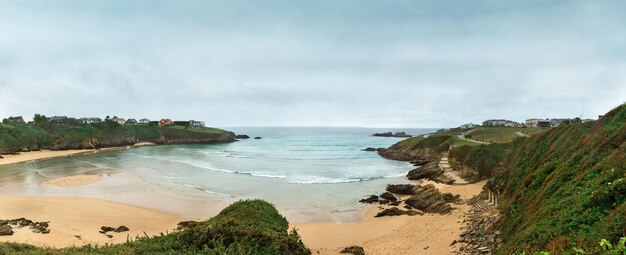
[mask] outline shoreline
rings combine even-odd
[[[340,254],[341,249],[354,245],[363,247],[367,254],[448,254],[458,249],[457,245],[450,245],[461,234],[464,216],[471,208],[466,204],[454,205],[455,210],[446,215],[432,214],[426,214],[419,216],[387,216],[378,218],[374,217],[379,210],[378,205],[374,204],[367,210],[362,221],[347,223],[314,223],[290,224],[290,228],[296,228],[304,243],[316,254]],[[487,181],[463,185],[453,185],[437,184],[431,181],[422,181],[421,185],[434,184],[442,192],[449,192],[461,195],[462,199],[466,200],[480,193]]]
[[[51,150],[44,150],[36,151],[22,152],[16,155],[9,154],[7,155],[2,155],[3,158],[0,159],[0,166],[20,163],[32,161],[50,159],[55,158],[72,156],[91,153],[96,153],[109,151],[120,150],[130,147],[132,148],[146,146],[152,146],[157,144],[147,142],[139,142],[133,145],[125,146],[109,147],[97,149],[90,149],[68,150],[59,150],[55,151]]]

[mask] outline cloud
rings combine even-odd
[[[23,2],[13,1],[0,3],[0,116],[36,114],[86,116],[115,115],[138,118],[204,119],[217,126],[262,125],[324,125],[446,127],[468,122],[479,122],[486,118],[508,118],[520,121],[532,117],[571,117],[580,115],[580,102],[584,99],[586,117],[601,114],[624,101],[626,75],[625,68],[626,19],[622,14],[626,7],[622,1],[592,2],[585,1],[551,2],[531,1],[520,3],[485,1],[466,3],[439,1],[395,1],[384,3],[353,1],[294,2],[219,1],[108,1],[104,2],[60,1]]]

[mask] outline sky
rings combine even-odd
[[[35,113],[84,117],[114,115],[127,118],[203,120],[210,126],[338,126],[443,128],[494,118],[522,121],[529,118],[574,117],[595,118],[626,101],[626,1],[335,1],[230,1],[139,1],[114,0],[108,1],[42,1],[2,0],[0,4],[0,117],[21,115],[30,120]]]

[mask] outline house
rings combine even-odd
[[[548,128],[552,126],[551,122],[549,122],[551,121],[547,119],[545,120],[539,120],[537,123],[537,127],[542,128]]]
[[[555,127],[559,125],[564,122],[571,120],[569,119],[562,119],[552,118],[554,119],[550,119],[551,125],[553,127]]]
[[[14,117],[12,116],[6,119],[7,123],[21,125],[27,124],[26,123],[22,117],[23,116],[16,116]]]
[[[143,118],[139,120],[139,124],[147,124],[151,121],[150,120],[146,118]]]
[[[159,125],[162,126],[168,125],[172,125],[173,123],[171,119],[162,119],[159,121]]]
[[[112,121],[117,123],[121,125],[124,125],[126,122],[126,120],[122,118],[120,118],[116,116],[114,116],[114,117],[110,119]]]
[[[92,117],[88,118],[81,118],[77,121],[82,124],[86,124],[99,123],[103,121],[99,118],[95,117]]]
[[[138,123],[136,119],[131,119],[133,118],[126,120],[125,124],[127,124],[131,125],[136,124]]]
[[[205,127],[205,122],[203,121],[198,121],[190,120],[189,122],[189,126],[192,127]]]
[[[478,124],[468,123],[469,124],[465,124],[458,127],[462,129],[467,129],[474,128],[479,126]]]
[[[541,120],[537,118],[533,118],[531,119],[527,119],[525,122],[525,127],[530,127],[534,128],[538,127],[538,122]]]
[[[49,124],[56,125],[66,125],[70,124],[68,120],[70,119],[66,116],[53,116],[48,118],[47,119]]]

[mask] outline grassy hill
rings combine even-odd
[[[598,240],[605,239],[617,244],[619,238],[626,235],[626,105],[622,105],[608,113],[599,121],[586,123],[565,124],[542,132],[536,132],[528,138],[517,138],[510,142],[485,145],[452,146],[454,133],[439,134],[426,138],[413,138],[402,141],[389,148],[413,155],[425,152],[441,153],[450,148],[450,162],[456,168],[468,168],[476,172],[480,178],[489,179],[487,187],[500,195],[501,220],[498,226],[501,231],[504,242],[497,254],[513,254],[524,252],[550,251],[558,255],[575,247],[582,247],[589,251],[596,249]],[[504,131],[491,129],[489,136]]]
[[[93,247],[89,246],[74,248],[54,249],[37,247],[30,245],[10,243],[0,243],[0,254],[64,255],[111,254],[214,254],[230,254],[234,255],[253,254],[282,254],[307,255],[312,253],[303,243],[296,231],[288,231],[288,221],[270,204],[261,200],[247,200],[234,203],[220,212],[217,216],[186,229],[168,234],[148,238],[144,237],[130,242],[100,247]]]
[[[8,124],[0,124],[0,154],[4,154],[26,150],[47,149],[55,150],[76,149],[88,149],[109,147],[131,145],[138,142],[151,142],[160,144],[167,143],[210,143],[234,141],[234,134],[224,130],[213,128],[193,128],[182,126],[133,125],[122,125],[109,121],[99,123],[67,125],[40,125],[30,124],[26,125]]]

